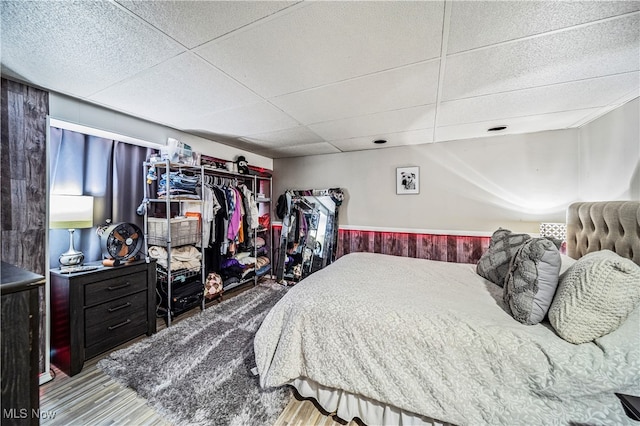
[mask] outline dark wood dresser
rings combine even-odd
[[[40,318],[38,289],[45,285],[45,277],[2,262],[1,267],[1,282],[0,286],[1,302],[1,378],[2,394],[1,392],[2,425],[39,425],[39,326]]]
[[[85,265],[100,265],[99,269],[90,271],[73,273],[63,273],[55,269],[50,271],[51,283],[51,359],[54,364],[68,375],[73,376],[81,371],[84,361],[109,350],[143,334],[150,335],[156,332],[155,302],[156,270],[155,261],[147,264],[143,259],[115,267],[103,267],[100,262]]]

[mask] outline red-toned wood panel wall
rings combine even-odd
[[[352,252],[369,252],[416,258],[462,263],[477,263],[482,254],[489,246],[490,237],[473,236],[442,235],[392,232],[349,230],[340,229],[336,258]],[[279,242],[281,228],[274,226],[274,241]]]
[[[340,229],[337,257],[353,252],[370,252],[409,257],[461,263],[476,263],[489,245],[490,237],[442,235],[372,231],[347,230]]]

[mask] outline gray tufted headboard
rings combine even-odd
[[[571,257],[577,259],[590,252],[606,249],[613,251],[624,257],[632,259],[635,263],[640,265],[640,201],[611,201],[609,202],[579,202],[571,204],[567,211],[567,254]]]

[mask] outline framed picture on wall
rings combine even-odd
[[[396,169],[396,193],[400,195],[409,194],[419,194],[419,167],[415,166],[411,167],[400,167]]]

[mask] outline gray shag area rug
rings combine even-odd
[[[263,389],[259,386],[258,377],[252,374],[251,369],[255,366],[253,344],[255,334],[267,313],[286,292],[287,288],[274,284],[257,286],[207,309],[202,313],[178,322],[154,335],[129,347],[112,353],[97,364],[100,369],[117,381],[133,389],[170,422],[181,425],[272,425],[289,402],[292,394],[289,387]]]

